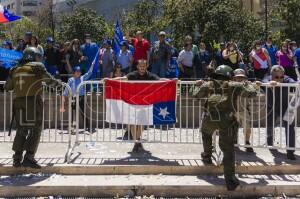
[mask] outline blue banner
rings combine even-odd
[[[177,61],[177,58],[176,57],[172,57],[170,62],[170,66],[168,68],[166,72],[166,77],[169,78],[178,78],[179,74],[179,69]]]
[[[23,55],[22,53],[17,51],[11,50],[0,48],[0,67],[4,67],[4,68],[8,69],[18,64],[18,62],[22,59]]]
[[[123,35],[119,22],[117,21],[115,28],[115,34],[113,40],[112,48],[114,51],[115,55],[117,55],[120,51],[121,47],[121,43],[123,40]]]

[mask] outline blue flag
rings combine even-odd
[[[99,61],[99,57],[100,49],[99,49],[95,56],[95,57],[92,63],[91,67],[93,67],[93,69],[92,74],[89,79],[96,79],[98,76],[100,79],[100,72]]]
[[[115,34],[113,40],[112,48],[113,48],[115,54],[117,55],[120,51],[121,47],[121,43],[123,40],[123,35],[119,22],[117,21],[115,28]]]
[[[22,59],[23,55],[22,53],[17,51],[11,50],[0,48],[0,66],[5,68],[8,69],[12,67],[17,65],[20,60]]]

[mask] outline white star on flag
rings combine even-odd
[[[159,116],[160,114],[163,118],[163,119],[167,118],[165,117],[170,114],[167,110],[167,107],[163,109],[161,107],[160,110]]]

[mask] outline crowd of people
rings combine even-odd
[[[247,145],[247,152],[254,152],[250,145],[251,130],[249,104],[245,104],[243,109],[236,111],[238,97],[253,98],[259,93],[262,83],[269,83],[272,87],[265,87],[267,112],[266,119],[267,145],[273,148],[274,136],[274,130],[276,119],[280,119],[286,135],[287,159],[292,160],[296,159],[294,152],[295,142],[295,121],[284,118],[289,111],[289,87],[275,87],[280,83],[294,83],[299,80],[300,50],[295,42],[288,39],[282,42],[279,49],[274,45],[271,36],[264,42],[258,40],[254,42],[248,59],[250,64],[245,64],[245,54],[240,51],[235,42],[220,43],[220,49],[216,52],[212,52],[207,49],[205,42],[201,41],[199,45],[195,45],[191,36],[185,36],[182,50],[176,49],[164,31],[159,32],[157,41],[151,45],[149,41],[143,37],[143,33],[139,30],[134,37],[124,37],[119,51],[114,51],[110,40],[105,40],[100,47],[92,41],[90,34],[86,34],[83,43],[78,39],[58,45],[52,37],[47,38],[45,48],[40,44],[38,38],[29,32],[25,34],[24,39],[18,40],[18,45],[15,49],[10,41],[4,41],[3,48],[23,52],[23,57],[18,67],[14,67],[9,71],[2,66],[0,73],[7,80],[4,86],[5,90],[16,92],[13,106],[17,127],[17,133],[13,146],[15,153],[13,157],[15,167],[23,167],[41,168],[34,157],[38,146],[41,133],[43,120],[42,111],[42,99],[39,92],[43,82],[57,86],[61,86],[60,78],[68,83],[74,98],[79,93],[79,102],[80,112],[86,123],[87,130],[92,134],[96,130],[84,111],[86,89],[78,87],[82,82],[91,79],[113,78],[117,80],[149,80],[153,81],[168,78],[177,78],[177,74],[171,66],[175,61],[179,71],[178,78],[185,80],[197,79],[195,84],[200,87],[197,94],[198,98],[206,98],[206,108],[203,115],[201,128],[204,151],[201,155],[204,164],[212,164],[212,135],[217,129],[219,133],[219,145],[224,154],[223,162],[226,185],[228,190],[235,190],[239,183],[235,175],[234,143],[237,139],[238,129],[242,127],[245,134],[245,145]],[[122,139],[133,139],[135,143],[132,152],[136,153],[145,152],[141,141],[144,126],[137,124],[128,124]],[[32,116],[38,115],[34,122],[29,125],[23,114],[23,110]],[[69,90],[65,89],[62,97],[61,112],[64,112],[65,97],[70,95]],[[100,68],[95,72],[95,63],[98,59]],[[72,106],[73,113],[76,108],[76,101],[73,99]],[[249,82],[249,78],[253,78],[257,81]],[[38,109],[34,110],[34,104],[38,104]],[[32,106],[28,107],[28,99]],[[214,120],[215,115],[220,119]],[[27,137],[29,131],[33,132]],[[23,158],[24,149],[26,153]]]
[[[43,56],[43,61],[49,73],[66,82],[69,76],[73,75],[75,67],[80,67],[82,74],[86,73],[89,69],[99,49],[100,51],[99,58],[100,68],[95,75],[90,78],[96,79],[109,78],[123,76],[132,71],[136,70],[137,62],[142,59],[148,61],[149,71],[157,75],[161,78],[197,79],[206,77],[210,74],[210,69],[223,64],[230,66],[234,70],[240,68],[245,70],[249,78],[258,79],[262,80],[270,71],[271,66],[278,64],[284,67],[286,75],[297,81],[298,67],[300,64],[300,48],[297,47],[297,43],[288,39],[282,42],[278,49],[273,43],[272,37],[268,37],[266,41],[255,40],[249,54],[241,51],[236,43],[232,42],[221,42],[217,50],[207,46],[208,44],[201,40],[198,45],[193,42],[193,38],[188,35],[184,38],[184,44],[182,48],[175,48],[172,44],[172,39],[168,38],[166,32],[162,31],[158,33],[158,40],[151,44],[143,35],[143,31],[137,31],[135,36],[124,36],[119,53],[115,52],[112,46],[112,40],[105,39],[100,45],[93,42],[90,34],[86,34],[84,42],[76,38],[71,41],[61,42],[55,42],[52,37],[47,38],[43,46],[36,35],[30,32],[25,33],[24,39],[18,39],[16,46],[14,47],[12,42],[8,40],[3,42],[2,48],[23,52],[26,47],[37,47]],[[1,74],[0,81],[6,80],[8,74],[8,70],[0,66]],[[172,67],[172,60],[177,60],[178,69]],[[245,60],[249,60],[247,64]],[[180,72],[173,72],[177,70]]]

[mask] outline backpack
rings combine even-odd
[[[212,86],[211,93],[208,97],[206,103],[206,107],[207,107],[209,112],[212,113],[219,113],[224,111],[227,112],[233,109],[231,96],[229,92],[229,86],[228,81],[217,81],[213,80],[212,82]]]

